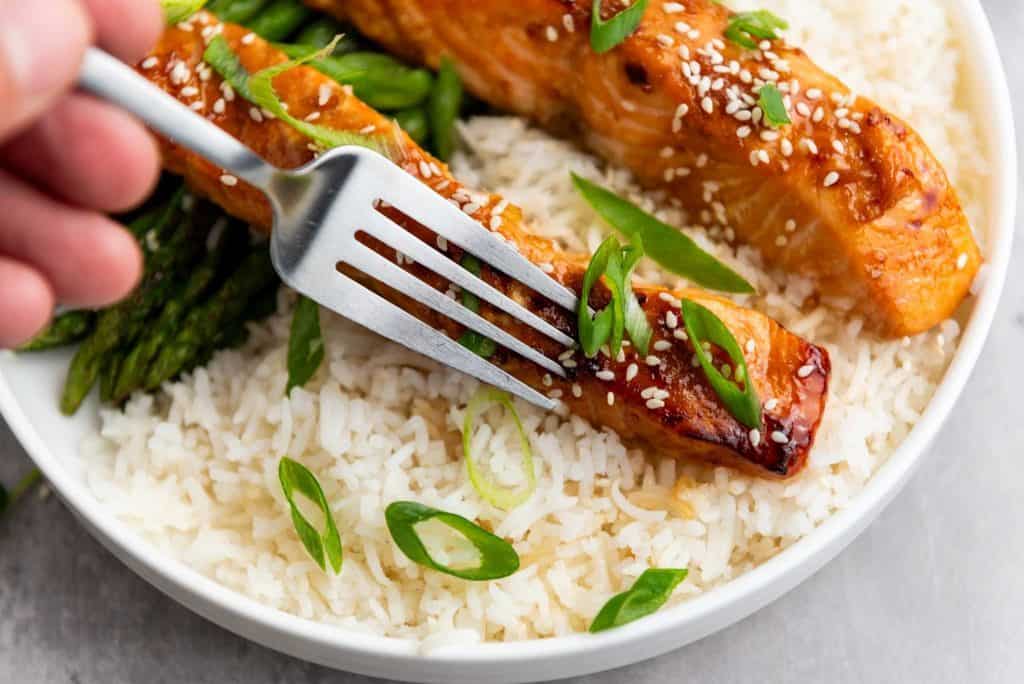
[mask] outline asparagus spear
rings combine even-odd
[[[238,229],[226,228],[216,237],[216,242],[167,302],[157,319],[137,343],[128,352],[120,368],[111,398],[118,402],[124,400],[132,392],[143,387],[148,369],[164,343],[176,334],[188,313],[208,291],[233,248],[237,246],[237,241],[231,239],[233,234],[242,232]]]
[[[97,316],[94,311],[79,310],[64,313],[56,317],[47,328],[26,344],[20,347],[18,351],[40,351],[52,349],[72,344],[83,339],[91,333]]]
[[[103,311],[98,317],[95,329],[78,350],[70,365],[61,400],[61,410],[68,416],[75,412],[98,378],[106,355],[137,335],[153,310],[164,301],[173,280],[173,273],[190,258],[190,249],[195,243],[191,236],[190,225],[177,225],[184,193],[179,190],[147,232],[142,244],[146,261],[143,281],[133,295],[120,303]],[[169,227],[177,229],[162,244],[158,244],[166,237]]]
[[[272,0],[270,4],[260,12],[247,23],[248,28],[265,39],[271,41],[282,40],[295,32],[310,15],[310,11],[297,0]]]
[[[147,373],[145,389],[155,389],[164,381],[173,377],[200,357],[204,349],[213,345],[226,328],[237,321],[243,315],[252,296],[264,290],[276,281],[277,276],[271,264],[268,251],[264,246],[259,246],[249,253],[216,293],[202,305],[193,309],[184,320],[178,333],[164,345]]]

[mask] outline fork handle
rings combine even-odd
[[[271,178],[280,171],[266,162],[251,150],[215,125],[190,109],[121,62],[98,48],[90,47],[86,52],[78,77],[79,87],[136,115],[152,128],[229,172],[266,192]]]

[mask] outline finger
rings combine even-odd
[[[100,214],[66,206],[44,195],[5,172],[0,171],[0,196],[5,199],[0,214],[0,253],[28,263],[44,274],[61,303],[78,307],[97,307],[109,304],[125,296],[137,282],[141,272],[141,254],[133,237],[119,225]]]
[[[92,17],[96,32],[98,43],[105,49],[131,65],[142,58],[156,43],[163,29],[164,21],[162,9],[156,0],[81,0]]]
[[[5,167],[75,204],[105,211],[123,211],[139,203],[150,193],[158,178],[159,156],[156,143],[142,125],[122,111],[81,94],[69,94],[32,126],[0,150],[0,156]]]
[[[0,348],[14,348],[28,341],[46,325],[50,318],[55,305],[54,293],[44,276],[30,266],[0,255]]]
[[[0,0],[0,140],[4,140],[40,113],[75,81],[83,53],[92,36],[92,23],[77,0],[47,0],[40,2],[25,0]]]

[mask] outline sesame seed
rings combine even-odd
[[[242,37],[240,42],[245,45],[248,45],[254,42],[256,34],[251,32],[246,34],[246,35]]]
[[[819,100],[822,96],[822,91],[817,88],[812,88],[806,91],[806,97],[811,100]]]
[[[752,130],[750,126],[742,126],[737,129],[736,134],[738,138],[743,139],[747,138],[751,134]]]
[[[704,111],[708,114],[713,113],[714,109],[714,102],[709,96],[705,96],[701,102],[701,106]]]
[[[542,271],[546,273],[550,273],[554,272],[554,266],[549,262],[544,262],[537,265]]]
[[[679,328],[673,331],[673,337],[678,340],[685,341],[689,339],[687,334],[685,330],[681,328]]]
[[[759,149],[761,150],[757,150],[757,154],[759,161],[766,164],[770,162],[770,157],[768,152],[763,149]]]
[[[756,345],[755,341],[752,339],[750,339],[746,342],[745,349],[747,353],[752,353],[755,351]]]
[[[778,405],[778,399],[774,398],[769,398],[764,404],[764,409],[768,411],[773,411]]]
[[[647,399],[647,407],[653,411],[664,407],[666,403],[659,399]]]
[[[832,146],[835,151],[840,154],[845,154],[845,147],[840,140],[832,140]]]
[[[648,355],[645,360],[645,363],[649,366],[659,366],[661,363],[661,359],[654,355]]]
[[[795,219],[788,219],[785,223],[785,230],[788,232],[795,232],[797,225]]]
[[[572,359],[568,359],[564,361],[563,360],[562,365],[567,368],[573,368],[577,367],[577,362]]]
[[[432,172],[429,165],[426,161],[421,160],[418,166],[420,174],[423,178],[428,179],[432,176]]]
[[[548,394],[549,398],[560,399],[563,395],[563,391],[560,389],[552,389]]]
[[[263,121],[263,116],[259,109],[255,107],[250,107],[249,111],[249,115],[252,120],[258,122],[258,123]]]
[[[662,45],[666,47],[672,47],[674,44],[674,40],[671,36],[664,34],[659,34],[657,37],[657,41]]]
[[[636,363],[631,363],[627,368],[625,377],[627,382],[632,381],[636,376],[638,372],[638,367]]]
[[[659,340],[654,343],[654,351],[667,351],[672,348],[672,343],[667,340]]]
[[[756,447],[759,446],[761,439],[761,435],[759,430],[755,428],[750,430],[749,435],[748,434],[752,446]]]
[[[683,4],[678,2],[667,2],[662,4],[663,11],[667,14],[681,13],[686,10]]]
[[[674,296],[667,292],[659,292],[659,298],[667,303],[679,306],[678,300]]]
[[[596,377],[601,380],[606,381],[611,381],[615,379],[615,375],[613,371],[609,370],[601,370],[596,373]]]
[[[307,115],[304,120],[308,122],[313,122],[320,118],[322,112],[314,111]]]
[[[238,184],[238,180],[235,176],[228,174],[222,174],[220,177],[220,182],[224,185],[229,187],[233,187]]]
[[[572,33],[575,31],[575,26],[574,21],[572,15],[568,14],[564,14],[562,18],[562,22],[563,26],[567,32]]]
[[[193,86],[187,86],[181,89],[180,94],[185,97],[192,97],[198,95],[199,91],[197,87]]]
[[[579,398],[582,396],[582,387],[578,383],[574,383],[571,388],[571,391],[574,397]]]
[[[575,353],[575,348],[570,348],[565,350],[557,357],[559,361],[563,361],[572,357]]]
[[[189,108],[194,111],[202,111],[206,104],[202,101],[196,101],[190,104]]]
[[[812,374],[815,370],[815,366],[811,364],[807,364],[800,367],[797,372],[797,376],[800,378],[806,378]]]
[[[226,108],[226,104],[224,98],[218,98],[213,105],[213,109],[214,113],[219,114],[223,114]]]
[[[555,42],[558,40],[559,36],[557,29],[553,26],[548,25],[545,30],[545,36],[549,42]]]
[[[834,171],[830,171],[825,177],[823,183],[824,188],[831,187],[838,182],[840,177],[838,172]]]
[[[553,380],[551,374],[545,374],[542,378],[542,382],[545,387],[551,387]]]
[[[776,237],[775,243],[777,247],[781,247],[785,246],[788,242],[788,238],[784,235],[780,235]]]
[[[675,313],[671,311],[667,311],[665,315],[665,320],[667,328],[673,329],[678,326],[678,317]]]
[[[968,260],[968,255],[965,253],[961,253],[958,257],[956,262],[956,266],[958,270],[962,270],[966,267]]]
[[[771,433],[771,438],[773,442],[780,444],[786,444],[790,441],[786,434],[780,431],[776,430]]]
[[[320,85],[318,92],[318,106],[323,107],[328,104],[332,93],[331,85],[324,83]]]
[[[372,124],[365,126],[358,131],[362,135],[367,135],[374,132],[376,130],[376,126]]]
[[[141,64],[141,68],[146,69],[151,69],[155,67],[158,63],[158,57],[152,56],[144,60]]]
[[[609,406],[613,406],[615,402],[615,397],[613,393],[614,392],[609,391],[606,396],[606,401]]]

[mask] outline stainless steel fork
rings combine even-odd
[[[85,55],[78,86],[137,115],[151,127],[264,192],[273,208],[274,224],[271,246],[272,262],[285,283],[324,306],[400,344],[550,410],[555,402],[337,270],[338,263],[345,263],[545,368],[550,374],[565,377],[562,366],[419,279],[355,239],[356,232],[364,232],[567,348],[574,340],[381,214],[374,205],[381,200],[484,262],[571,311],[576,311],[577,297],[492,232],[381,155],[358,146],[332,149],[300,169],[284,170],[272,166],[235,139],[109,55],[93,47]]]

